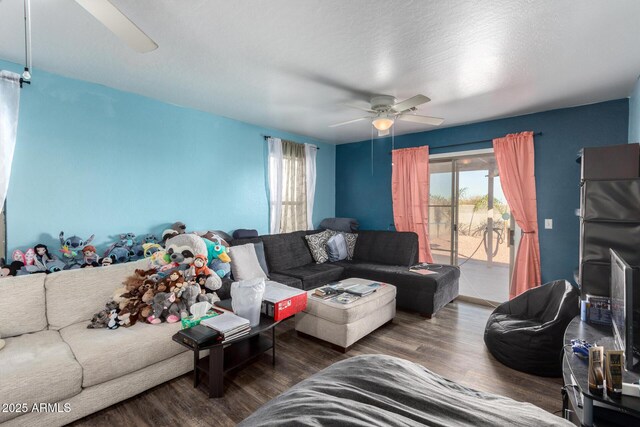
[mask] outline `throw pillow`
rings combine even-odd
[[[229,251],[231,259],[231,268],[234,280],[238,281],[243,280],[248,280],[258,278],[268,278],[261,267],[255,249],[254,244],[251,243],[243,245],[229,247]]]
[[[328,259],[328,255],[326,249],[326,244],[329,238],[336,234],[336,232],[330,230],[326,230],[319,233],[305,236],[310,250],[313,257],[316,263],[325,263]]]
[[[347,258],[348,260],[352,260],[354,255],[355,248],[358,235],[354,233],[344,233],[344,235],[347,245],[348,254]]]
[[[269,273],[265,255],[264,246],[263,242],[253,243],[254,246],[258,261],[261,267],[265,274],[267,277]]]
[[[339,233],[329,238],[326,245],[327,247],[328,261],[333,262],[346,259],[348,256],[348,252],[347,243],[345,237],[343,233]]]

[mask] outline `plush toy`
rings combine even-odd
[[[25,253],[20,250],[16,249],[12,254],[12,259],[15,261],[22,261],[25,266],[29,266],[34,264],[35,252],[33,248],[29,248]]]
[[[38,244],[33,247],[34,253],[33,265],[26,265],[23,269],[29,273],[37,273],[41,272],[48,273],[62,271],[67,265],[56,256],[50,254],[47,246],[43,244]]]
[[[169,276],[167,278],[167,282],[168,291],[175,293],[177,297],[181,296],[183,289],[186,283],[182,271],[178,270],[175,270],[170,272]]]
[[[80,268],[82,264],[82,253],[84,248],[92,242],[95,236],[92,234],[86,241],[76,235],[67,238],[66,239],[62,230],[59,235],[59,239],[61,247],[60,252],[62,253],[67,265],[64,269],[73,269]]]
[[[99,260],[99,264],[103,267],[106,267],[111,265],[115,262],[114,261],[111,257],[104,257]]]
[[[207,257],[203,255],[196,255],[194,260],[191,265],[191,269],[190,273],[194,279],[195,278],[200,275],[204,275],[208,276],[212,274],[212,271],[208,267]]]
[[[4,259],[0,259],[2,265],[0,268],[0,279],[12,276],[16,276],[18,272],[24,266],[23,262],[19,261],[13,261],[10,265],[5,265]]]
[[[211,261],[209,265],[214,272],[221,278],[230,276],[231,270],[230,262],[231,260],[227,253],[228,249],[218,240],[212,240],[204,239],[207,249],[209,258]]]
[[[221,278],[229,277],[231,274],[231,267],[230,263],[225,263],[218,259],[214,259],[212,263],[210,264],[211,270],[212,270]]]
[[[99,257],[97,253],[97,251],[95,247],[91,245],[86,245],[82,251],[84,264],[86,265],[90,265],[97,264],[98,262]]]
[[[194,232],[201,237],[206,240],[212,241],[212,242],[217,244],[221,244],[226,247],[229,247],[230,245],[224,237],[219,234],[222,232],[207,230],[209,231]]]
[[[179,221],[177,221],[170,226],[170,229],[174,230],[179,234],[185,234],[186,232],[186,226],[183,222]]]
[[[192,234],[181,234],[167,240],[166,245],[166,249],[167,253],[170,257],[171,261],[177,263],[180,270],[188,270],[195,259],[195,255],[202,255],[206,257],[208,254],[207,246],[204,240],[199,236]],[[205,286],[210,290],[214,291],[220,288],[222,284],[220,277],[216,275],[210,275]],[[195,278],[187,277],[186,279],[190,281]]]
[[[159,244],[160,241],[158,239],[154,234],[146,234],[142,239],[142,244]]]
[[[167,229],[163,231],[162,236],[162,242],[165,243],[169,239],[178,235],[185,234],[186,232],[186,225],[179,221],[173,224]]]
[[[196,284],[189,284],[185,286],[181,296],[180,297],[180,305],[179,303],[180,310],[180,314],[182,318],[188,317],[191,306],[196,303],[200,294],[200,286]]]
[[[143,243],[142,245],[143,253],[143,257],[146,258],[150,258],[153,254],[163,250],[162,246],[157,243],[153,243],[149,242],[150,243]]]
[[[130,232],[131,233],[124,233],[119,235],[119,241],[112,244],[104,253],[104,257],[111,257],[114,263],[123,263],[129,261],[133,254],[133,248],[135,244],[135,234]]]
[[[107,328],[110,329],[117,329],[120,325],[118,319],[118,313],[117,309],[111,309],[108,316]]]
[[[114,301],[110,301],[106,304],[105,309],[93,315],[89,325],[87,325],[87,328],[92,329],[102,328],[106,328],[108,324],[110,319],[110,315],[112,310],[119,310],[118,303]]]
[[[152,324],[157,324],[162,322],[163,318],[169,323],[174,323],[180,320],[179,314],[179,310],[176,304],[175,305],[176,298],[175,294],[171,292],[159,292],[154,297],[153,304],[152,302],[153,313],[147,317],[147,321]]]
[[[144,251],[143,244],[135,244],[132,248],[130,252],[130,260],[138,260],[143,258],[144,256]]]

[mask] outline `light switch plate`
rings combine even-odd
[[[546,219],[545,220],[545,229],[553,229],[553,220],[548,218]]]

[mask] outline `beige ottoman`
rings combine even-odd
[[[395,317],[396,297],[396,289],[394,285],[387,284],[370,295],[362,297],[350,304],[343,304],[328,300],[323,300],[312,296],[313,290],[309,292],[307,308],[302,312],[295,315],[295,329],[299,332],[332,343],[341,350],[346,352],[352,344],[391,320]],[[347,284],[365,284],[374,283],[374,281],[357,278],[350,278],[340,282]]]

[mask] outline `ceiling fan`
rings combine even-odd
[[[158,48],[158,45],[149,37],[115,6],[108,0],[74,0],[81,6],[130,47],[134,50],[140,53],[144,53],[152,51]]]
[[[393,126],[396,120],[411,122],[430,125],[437,126],[443,123],[445,119],[414,114],[417,106],[431,101],[428,97],[419,94],[403,101],[397,102],[393,96],[383,95],[372,96],[369,109],[354,105],[347,105],[347,106],[372,113],[372,115],[331,125],[328,127],[337,127],[365,120],[370,120],[372,124],[378,131],[378,136],[385,136],[390,133],[389,129]]]

